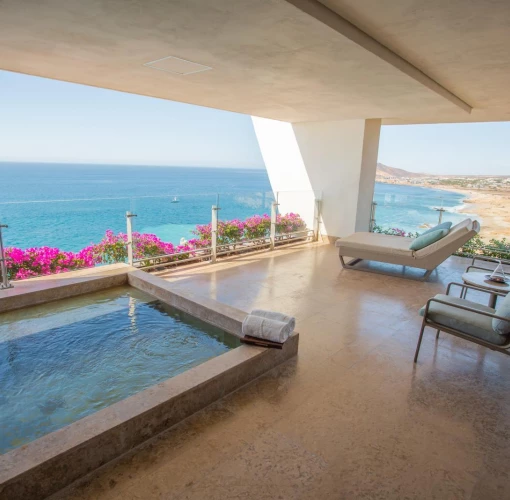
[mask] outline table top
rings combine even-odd
[[[489,281],[485,276],[492,273],[489,271],[484,272],[467,272],[462,275],[462,279],[464,283],[473,285],[478,287],[501,292],[510,292],[510,283],[500,283]]]

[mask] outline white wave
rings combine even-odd
[[[461,204],[451,207],[445,207],[445,210],[449,212],[456,213],[457,213],[465,209],[467,205],[465,204]]]

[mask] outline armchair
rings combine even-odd
[[[462,283],[449,283],[445,294],[439,294],[429,299],[424,307],[420,310],[423,320],[415,354],[414,362],[417,362],[425,327],[429,326],[437,330],[437,339],[441,330],[445,332],[510,356],[510,315],[504,315],[498,314],[499,311],[481,304],[469,301],[461,297],[450,295],[452,288],[457,285],[463,292],[467,289],[473,289],[479,292],[495,294],[503,296],[507,294],[487,290]],[[503,334],[493,328],[493,320],[498,320],[504,324],[508,324],[508,333]],[[503,303],[503,307],[506,308],[505,302],[510,300],[510,294]]]

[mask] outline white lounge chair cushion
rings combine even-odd
[[[468,231],[471,230],[473,221],[469,218],[467,218],[454,226],[450,228],[449,234],[452,234],[456,232],[467,228]]]
[[[408,257],[412,257],[413,253],[409,248],[409,246],[413,240],[412,238],[366,232],[357,232],[347,237],[341,238],[335,242],[335,246],[347,249],[352,248],[356,250],[359,249],[384,254],[395,255],[404,255]],[[353,257],[357,254],[353,252]]]
[[[442,238],[438,241],[427,246],[422,249],[415,251],[414,254],[416,258],[423,258],[436,252],[447,246],[455,240],[462,237],[471,231],[473,227],[473,223],[471,219],[466,219],[452,228],[447,235]],[[461,245],[459,242],[459,248]]]

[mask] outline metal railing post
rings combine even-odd
[[[441,224],[442,220],[443,213],[446,211],[444,208],[436,208],[435,210],[439,212],[439,215],[438,224]]]
[[[132,266],[133,264],[133,249],[132,226],[132,218],[137,216],[129,211],[126,212],[127,232],[127,248],[128,260],[128,264]]]
[[[375,225],[376,221],[375,214],[376,216],[376,212],[377,202],[373,201],[371,206],[371,210],[369,226],[369,232],[373,232]]]
[[[447,211],[443,208],[443,197],[441,197],[440,200],[440,206],[439,208],[435,208],[435,210],[439,212],[438,224],[441,224],[443,215],[443,212]]]
[[[320,233],[321,213],[321,199],[315,199],[315,214],[313,232],[313,240],[318,242]]]
[[[13,286],[8,279],[6,262],[2,234],[2,228],[7,228],[7,225],[0,224],[0,271],[2,279],[0,283],[0,289],[12,288]]]
[[[211,223],[211,263],[215,263],[217,259],[217,243],[218,221],[218,212],[219,208],[216,204],[212,206]]]
[[[278,203],[279,202],[275,201],[271,203],[271,215],[270,236],[270,250],[274,250],[275,246],[276,233],[277,213],[277,209]]]

